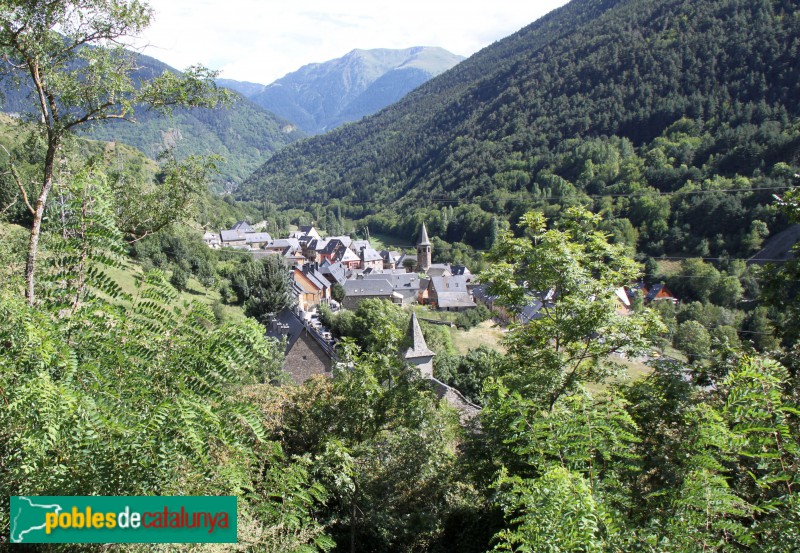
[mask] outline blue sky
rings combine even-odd
[[[564,4],[567,0],[410,0],[387,2],[372,0],[148,0],[155,13],[152,25],[137,42],[143,52],[179,69],[198,63],[222,71],[222,77],[268,84],[303,65],[337,58],[356,48],[405,48],[415,46],[440,46],[456,54],[467,56],[527,25],[552,10]]]

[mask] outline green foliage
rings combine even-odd
[[[325,511],[338,547],[348,547],[351,542],[361,549],[410,551],[425,550],[441,532],[447,514],[460,500],[461,493],[453,480],[455,459],[453,442],[454,420],[449,413],[436,408],[431,393],[413,370],[407,367],[395,353],[398,344],[391,329],[380,329],[374,340],[386,346],[376,353],[359,353],[349,342],[342,351],[344,364],[331,380],[312,380],[292,393],[284,411],[280,432],[286,449],[296,455],[312,455],[315,461],[316,473],[332,496]]]
[[[455,323],[458,328],[463,330],[467,330],[476,326],[482,322],[489,319],[493,316],[492,312],[483,304],[478,304],[478,307],[461,312],[456,318]]]
[[[514,530],[504,530],[497,537],[498,543],[494,551],[517,551],[558,553],[571,551],[598,552],[605,550],[600,529],[602,513],[593,496],[590,486],[582,476],[562,467],[554,467],[535,480],[527,481],[502,475],[498,482],[499,487],[510,485],[513,491],[504,500],[506,512],[512,517],[510,521],[514,526]]]
[[[488,378],[500,375],[503,361],[503,355],[496,351],[485,346],[470,350],[465,356],[451,355],[437,355],[434,359],[434,376],[443,382],[459,390],[470,401],[479,405],[483,405],[486,399],[483,387]]]
[[[222,295],[228,297],[226,301],[244,306],[246,313],[262,322],[266,322],[270,314],[277,314],[283,309],[292,305],[291,282],[289,273],[280,256],[267,256],[255,261],[250,255],[236,257],[236,262],[222,267],[222,273],[230,282],[230,291],[222,290]]]
[[[581,382],[601,382],[616,372],[616,367],[607,359],[610,354],[620,352],[635,355],[648,347],[649,341],[663,328],[650,310],[642,310],[625,317],[616,311],[616,289],[636,279],[639,267],[624,254],[623,246],[610,244],[598,229],[599,218],[579,209],[570,209],[561,229],[547,229],[545,218],[539,213],[532,212],[524,216],[520,224],[525,234],[517,239],[507,233],[487,257],[495,263],[480,275],[481,282],[487,282],[489,293],[497,296],[499,303],[516,312],[537,298],[545,302],[541,310],[544,316],[525,324],[512,327],[505,342],[512,365],[520,368],[508,376],[526,396],[542,402],[543,407],[552,408],[560,396],[571,393]]]
[[[188,284],[188,273],[179,267],[175,266],[172,271],[169,282],[176,290],[181,291],[186,291]]]
[[[254,263],[255,271],[248,274],[248,279],[247,287],[248,293],[245,297],[245,313],[249,316],[253,317],[260,321],[265,322],[270,314],[277,314],[285,308],[291,307],[294,300],[291,290],[292,286],[290,276],[284,263],[280,256],[267,256]]]
[[[198,66],[179,76],[166,72],[145,82],[136,82],[133,74],[136,68],[132,53],[122,46],[126,38],[139,33],[149,24],[151,11],[146,4],[121,0],[78,0],[46,3],[5,3],[0,6],[0,51],[6,59],[14,61],[7,66],[8,76],[17,89],[24,84],[34,92],[25,99],[30,108],[20,110],[37,132],[38,137],[44,144],[43,148],[32,147],[28,151],[44,150],[44,156],[33,163],[37,168],[36,182],[29,195],[12,160],[9,171],[16,182],[31,217],[31,231],[26,267],[26,297],[32,305],[35,301],[36,264],[44,210],[56,179],[63,177],[62,156],[65,143],[76,130],[111,120],[130,120],[135,104],[143,104],[158,111],[169,111],[173,105],[188,107],[211,107],[225,100],[226,94],[218,90],[211,80],[213,74]]]
[[[50,256],[47,260],[47,271],[42,277],[43,292],[51,306],[73,313],[85,303],[95,301],[99,292],[112,299],[119,299],[123,294],[119,286],[104,272],[107,267],[119,267],[124,251],[121,235],[117,229],[112,210],[112,203],[105,176],[102,172],[90,165],[76,175],[65,185],[59,183],[54,191],[58,198],[58,205],[51,207],[47,221],[47,239]]]
[[[337,282],[338,283],[334,283],[331,289],[331,295],[334,300],[340,303],[344,300],[346,294],[345,290],[343,286]]]
[[[409,317],[401,307],[385,300],[375,299],[368,299],[361,302],[355,311],[342,310],[335,314],[327,314],[323,320],[335,336],[352,338],[362,348],[369,351],[380,351],[388,345],[387,340],[398,344],[407,330]]]
[[[159,231],[176,221],[190,220],[196,213],[197,205],[201,200],[212,177],[217,172],[218,156],[211,156],[204,158],[197,156],[190,156],[179,162],[168,153],[161,156],[161,164],[154,180],[141,182],[123,176],[116,179],[114,188],[115,204],[118,214],[118,224],[124,233],[134,239],[139,239]]]
[[[309,472],[311,463],[308,456],[287,460],[279,444],[275,443],[267,446],[263,461],[263,470],[256,477],[252,491],[244,496],[251,508],[246,514],[250,517],[248,530],[239,536],[239,541],[249,547],[269,551],[329,551],[336,543],[325,534],[323,525],[316,519],[314,511],[328,499],[328,492],[318,481],[314,481]]]
[[[784,346],[796,350],[800,335],[800,312],[797,301],[798,285],[800,281],[800,263],[797,259],[797,245],[791,248],[795,255],[784,263],[767,264],[759,275],[763,280],[762,296],[765,304],[772,308],[774,318],[777,322],[777,336],[781,338]],[[772,327],[763,308],[754,312],[748,322],[749,330],[753,332],[763,332],[763,334],[754,334],[754,340],[759,350],[768,351],[776,349],[776,344],[772,335]],[[778,206],[794,224],[800,221],[800,205],[798,188],[794,188],[786,193]],[[797,357],[793,355],[789,360],[791,370],[797,375],[798,366],[792,358]],[[795,175],[795,182],[800,178]]]
[[[673,345],[688,356],[692,362],[700,362],[710,354],[711,340],[709,333],[700,323],[691,320],[679,324],[673,340]]]

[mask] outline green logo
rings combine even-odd
[[[235,496],[141,496],[137,497],[115,496],[11,496],[10,501],[10,542],[15,543],[235,543],[237,539],[237,505]]]

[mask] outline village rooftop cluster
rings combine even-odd
[[[371,298],[387,300],[400,305],[420,304],[447,311],[461,311],[476,307],[473,295],[474,277],[466,266],[446,263],[432,264],[432,247],[424,222],[421,228],[415,254],[388,250],[376,251],[368,240],[358,240],[346,235],[323,238],[314,226],[302,226],[285,238],[274,239],[258,225],[252,226],[244,221],[236,223],[230,230],[222,230],[219,234],[206,232],[203,240],[212,248],[230,247],[248,251],[256,258],[271,255],[280,255],[291,272],[296,303],[300,311],[311,314],[320,305],[340,306],[332,299],[331,288],[338,283],[344,288],[345,298],[340,307],[356,309],[362,300]]]
[[[298,384],[317,374],[330,374],[335,357],[334,340],[329,331],[321,325],[317,308],[323,304],[335,311],[342,308],[355,310],[365,299],[383,299],[402,306],[417,304],[444,311],[463,311],[476,307],[476,301],[481,302],[503,319],[510,320],[510,316],[478,282],[467,266],[444,263],[432,264],[432,246],[426,226],[422,224],[414,253],[374,249],[369,240],[358,240],[346,235],[323,238],[313,225],[301,226],[286,237],[275,239],[263,230],[266,226],[265,222],[253,225],[241,220],[228,230],[204,233],[204,241],[211,248],[231,248],[247,251],[257,259],[269,255],[281,256],[291,276],[295,307],[275,314],[268,323],[268,335],[287,341],[284,368]],[[640,283],[617,290],[618,309],[623,312],[631,310],[631,297],[641,293],[646,304],[652,301],[677,301],[662,283],[647,287]],[[419,331],[415,315],[409,332],[415,345],[405,357],[408,362],[417,365],[423,375],[432,378],[429,367],[433,354],[416,355],[428,351]],[[523,325],[541,316],[542,308],[553,303],[552,290],[531,298],[530,304],[520,308],[516,318]],[[341,304],[333,298],[333,287],[339,284],[345,292]]]

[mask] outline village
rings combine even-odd
[[[432,262],[432,245],[425,223],[421,225],[414,253],[375,249],[367,239],[354,239],[346,235],[324,238],[313,225],[300,226],[285,238],[274,238],[263,230],[267,223],[251,224],[240,220],[228,230],[204,233],[203,240],[211,249],[230,248],[248,252],[257,259],[273,255],[281,256],[291,277],[294,308],[273,314],[267,326],[267,335],[286,341],[284,369],[296,383],[302,383],[315,375],[330,374],[336,358],[335,338],[319,319],[319,308],[324,305],[334,311],[342,309],[356,310],[367,299],[385,300],[401,306],[419,305],[435,311],[462,312],[483,304],[495,314],[498,320],[507,322],[513,319],[523,325],[542,316],[542,309],[553,304],[556,299],[552,290],[532,295],[527,305],[521,306],[515,316],[510,315],[486,290],[467,266]],[[664,284],[633,283],[616,291],[619,312],[626,314],[632,309],[632,302],[639,294],[644,304],[659,301],[678,302]],[[433,381],[432,366],[433,354],[425,343],[414,311],[408,331],[413,346],[404,354],[406,361],[418,367],[423,377]],[[458,393],[437,380],[433,385],[440,388],[440,395]]]

